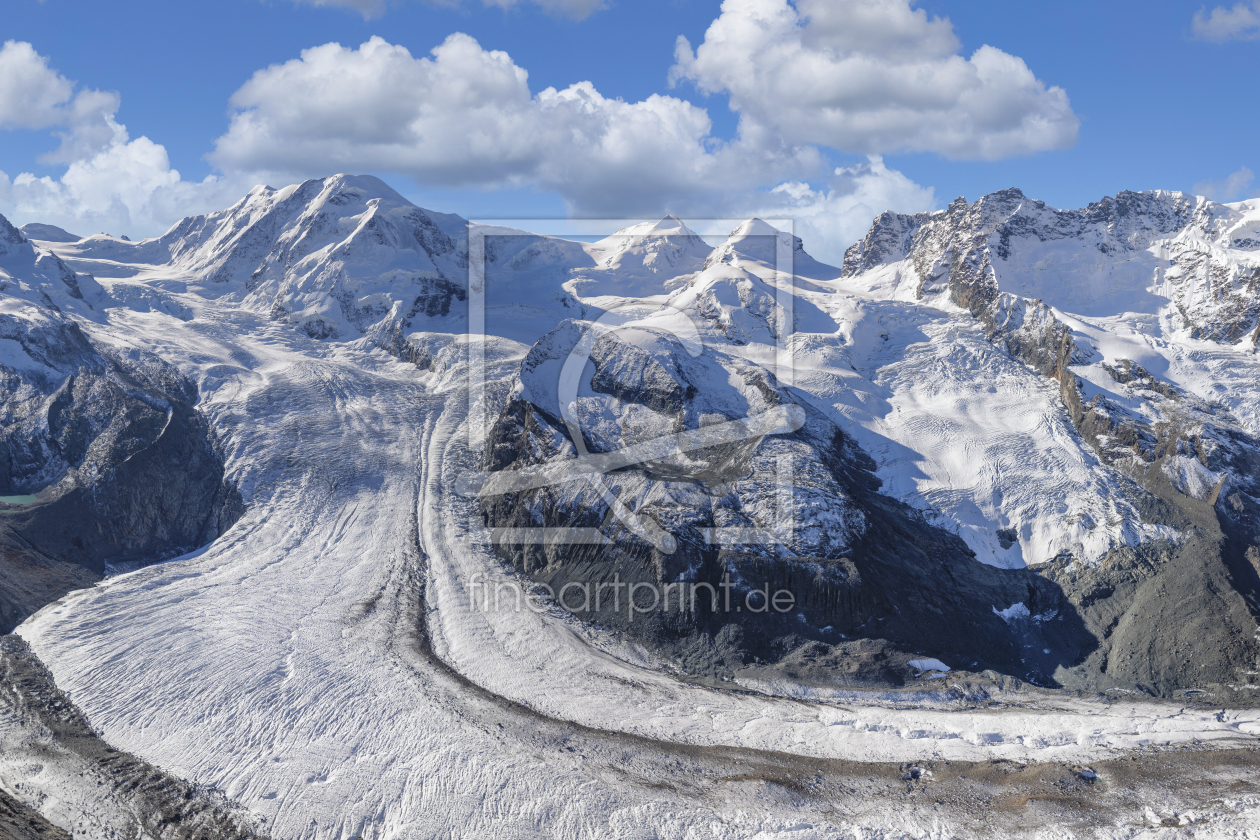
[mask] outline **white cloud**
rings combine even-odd
[[[1196,38],[1217,43],[1235,40],[1254,40],[1260,38],[1260,9],[1254,4],[1238,3],[1231,8],[1214,7],[1209,14],[1205,9],[1200,9],[1194,16],[1192,22],[1192,31]]]
[[[605,0],[481,0],[485,6],[495,6],[505,9],[532,3],[548,14],[580,20],[606,6]],[[299,4],[305,4],[320,7],[337,7],[350,9],[359,12],[367,20],[383,15],[389,4],[388,0],[293,0]],[[453,6],[459,5],[460,0],[429,0],[430,4]]]
[[[1192,189],[1194,194],[1203,196],[1213,200],[1226,202],[1246,197],[1246,193],[1253,180],[1253,172],[1245,166],[1229,175],[1223,180],[1214,182],[1208,181],[1195,183]]]
[[[954,157],[993,158],[1071,145],[1078,127],[1065,93],[1039,82],[1020,59],[988,46],[962,58],[951,24],[896,0],[727,0],[697,50],[680,38],[672,79],[689,79],[706,92],[727,94],[741,121],[734,140],[716,138],[707,110],[673,96],[656,94],[634,103],[605,96],[589,82],[531,92],[527,73],[504,52],[483,49],[473,38],[456,32],[424,57],[376,37],[354,49],[331,43],[305,50],[298,58],[258,70],[231,98],[231,122],[209,157],[222,173],[195,184],[182,180],[162,146],[143,137],[133,140],[116,120],[118,94],[82,88],[60,75],[28,43],[8,42],[0,53],[0,128],[50,130],[61,136],[61,147],[42,160],[67,166],[61,178],[0,174],[0,210],[21,219],[144,235],[159,232],[181,215],[226,206],[256,182],[282,183],[344,171],[404,174],[429,187],[524,188],[557,193],[577,216],[644,216],[666,211],[711,216],[795,214],[820,255],[835,259],[843,245],[864,233],[871,217],[885,209],[912,211],[933,207],[934,193],[886,167],[879,154],[899,150],[935,151]],[[504,8],[525,2],[578,18],[603,5],[604,0],[481,0]],[[371,16],[402,0],[294,0],[343,7]],[[869,162],[829,172],[826,147],[871,155]]]
[[[165,148],[144,137],[133,140],[114,117],[120,101],[117,94],[87,89],[75,90],[75,84],[51,69],[46,58],[39,55],[29,43],[9,41],[0,50],[0,129],[53,129],[61,139],[60,147],[40,160],[67,165],[65,173],[58,179],[23,173],[12,176],[0,170],[0,211],[17,223],[39,221],[87,232],[99,230],[136,235],[159,233],[182,215],[232,202],[249,186],[229,179],[211,177],[200,183],[183,182],[177,170],[171,169]]]
[[[71,100],[74,84],[47,67],[47,60],[37,54],[30,44],[8,40],[0,48],[0,128],[41,128],[64,124],[68,113],[65,106]]]
[[[473,38],[457,32],[423,58],[376,36],[355,50],[333,43],[305,50],[300,58],[260,70],[231,97],[235,109],[228,132],[217,140],[212,159],[225,170],[301,174],[337,171],[393,171],[439,186],[529,186],[558,192],[577,212],[621,214],[655,211],[667,198],[685,195],[695,198],[751,188],[791,175],[817,173],[823,158],[815,148],[778,143],[777,138],[747,134],[728,144],[713,139],[708,112],[674,97],[655,95],[635,104],[602,96],[588,81],[530,93],[527,73],[504,52],[484,50]]]
[[[230,123],[209,157],[223,174],[190,184],[171,168],[165,148],[143,137],[133,140],[116,120],[118,94],[75,88],[27,44],[9,43],[0,54],[0,127],[52,130],[62,136],[61,148],[44,160],[67,165],[61,178],[0,174],[0,210],[24,219],[143,235],[159,232],[181,215],[226,206],[256,182],[284,183],[341,171],[403,174],[428,187],[524,188],[557,193],[576,216],[644,216],[668,211],[695,216],[794,215],[819,256],[833,260],[883,210],[919,211],[934,206],[934,193],[884,165],[879,153],[898,150],[936,151],[955,157],[992,158],[1070,145],[1078,125],[1063,91],[1040,83],[1020,59],[988,46],[962,58],[951,24],[914,9],[904,0],[727,0],[697,51],[680,38],[673,79],[689,79],[707,92],[727,94],[741,121],[734,140],[716,138],[707,110],[673,96],[656,94],[634,103],[605,96],[589,82],[531,92],[527,73],[504,52],[483,49],[472,37],[457,32],[423,57],[376,37],[354,49],[331,43],[305,50],[300,57],[259,70],[232,95]],[[523,1],[580,18],[605,0],[481,0],[504,8]],[[296,0],[378,14],[396,0]],[[825,147],[871,155],[868,162],[830,172]]]
[[[966,59],[957,53],[959,45],[948,20],[930,17],[904,0],[798,0],[795,8],[785,0],[727,0],[696,50],[680,35],[671,81],[690,80],[707,93],[727,93],[741,120],[773,131],[789,143],[826,145],[843,151],[875,154],[898,151],[935,152],[958,159],[994,159],[1068,147],[1075,144],[1079,123],[1063,90],[1040,82],[1021,59],[990,46],[983,46]]]
[[[48,163],[62,163],[103,148],[113,142],[120,128],[112,119],[120,104],[117,93],[83,89],[75,92],[73,83],[50,68],[46,58],[39,55],[29,43],[9,40],[0,47],[0,129],[32,129],[55,128],[62,141],[60,149],[42,157]]]
[[[121,140],[83,159],[72,161],[60,179],[23,173],[11,177],[0,170],[0,212],[16,224],[35,221],[53,224],[81,233],[107,232],[116,235],[125,234],[135,238],[158,235],[183,216],[220,209],[238,200],[252,186],[252,182],[229,176],[210,176],[199,182],[182,181],[178,171],[171,168],[165,148],[143,137],[128,141],[124,132]]]
[[[837,168],[825,188],[817,189],[798,181],[786,182],[774,188],[768,195],[752,201],[752,211],[745,214],[768,218],[776,216],[794,218],[794,233],[801,237],[807,249],[815,258],[838,266],[842,262],[845,248],[868,232],[874,217],[887,210],[904,213],[925,212],[936,208],[934,189],[919,185],[900,172],[888,169],[880,157],[872,156],[867,162],[848,167]]]
[[[694,217],[794,216],[810,248],[820,259],[840,260],[847,245],[866,233],[873,217],[887,208],[911,213],[935,207],[934,192],[887,168],[878,156],[853,167],[835,169],[816,190],[800,178],[825,172],[822,154],[813,146],[784,144],[776,135],[754,124],[731,144],[714,140],[707,112],[678,98],[654,95],[636,104],[605,97],[588,82],[530,93],[527,73],[504,52],[485,50],[468,35],[454,34],[424,58],[376,37],[354,50],[333,43],[305,50],[300,58],[258,71],[231,99],[235,110],[228,132],[218,139],[213,159],[226,171],[259,173],[256,180],[288,181],[335,171],[384,171],[408,174],[426,185],[451,187],[515,185],[557,192],[577,215],[623,217],[671,212]]]

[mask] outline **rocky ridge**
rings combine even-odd
[[[1058,293],[1058,305],[1091,304],[1108,295],[1145,306],[1191,338],[1249,346],[1260,337],[1260,259],[1255,202],[1224,206],[1177,192],[1120,193],[1077,211],[1054,210],[1014,189],[988,195],[970,204],[960,199],[941,212],[910,215],[886,213],[876,218],[868,235],[845,252],[845,277],[895,265],[919,301],[941,296],[974,315],[990,340],[1056,383],[1072,424],[1102,460],[1132,480],[1147,521],[1171,526],[1184,535],[1182,541],[1114,550],[1098,569],[1082,569],[1069,554],[1044,571],[1063,585],[1102,644],[1081,672],[1097,668],[1101,677],[1162,693],[1197,676],[1175,652],[1199,644],[1204,633],[1223,640],[1236,675],[1251,673],[1260,652],[1247,636],[1260,607],[1260,442],[1222,405],[1185,392],[1127,358],[1109,364],[1067,317],[1045,301],[1009,291],[1081,283],[1103,290],[1086,296]],[[1128,404],[1092,390],[1078,372],[1090,365],[1101,367]],[[1204,626],[1202,616],[1209,615],[1228,629]],[[1169,633],[1166,628],[1190,626],[1189,634]],[[1149,283],[1136,274],[1153,266]],[[1043,276],[1029,283],[1034,263]]]
[[[977,562],[958,537],[927,524],[918,513],[880,494],[871,458],[814,408],[795,397],[763,368],[712,349],[694,359],[677,339],[647,325],[606,331],[588,323],[568,321],[538,342],[523,362],[516,387],[491,430],[482,465],[493,479],[563,464],[582,452],[611,453],[652,440],[789,408],[800,413],[801,427],[677,453],[609,473],[597,483],[582,477],[516,493],[491,484],[481,490],[482,522],[492,529],[550,528],[597,529],[605,539],[585,542],[500,540],[498,550],[516,569],[558,592],[640,583],[674,595],[660,611],[646,599],[593,603],[571,596],[578,617],[629,633],[678,659],[692,674],[721,679],[752,665],[829,657],[840,665],[822,680],[853,685],[901,684],[914,671],[908,662],[923,651],[981,670],[991,668],[1052,686],[1056,669],[1076,662],[1092,644],[1057,587],[1028,570],[1000,570]],[[558,370],[591,330],[589,361],[568,412],[556,387]],[[1025,603],[1037,616],[1015,627],[992,606]],[[795,595],[790,615],[769,609],[769,599],[781,588]],[[659,528],[673,536],[664,546],[650,535]],[[647,521],[644,530],[625,524],[628,517]]]
[[[0,628],[7,631],[40,606],[131,562],[151,562],[196,548],[214,539],[235,521],[242,509],[239,496],[225,483],[221,458],[215,452],[211,429],[196,409],[197,388],[151,352],[103,348],[91,340],[75,318],[89,324],[104,300],[102,290],[89,275],[78,275],[54,255],[37,248],[0,216],[0,384],[0,559],[7,583],[0,595]]]

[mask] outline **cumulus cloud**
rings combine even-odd
[[[768,218],[776,216],[794,219],[794,233],[802,238],[809,252],[816,258],[840,266],[846,247],[866,234],[875,216],[887,210],[904,213],[925,212],[936,208],[936,200],[933,188],[919,185],[900,172],[888,169],[879,156],[872,156],[865,162],[847,167],[836,168],[824,187],[817,189],[798,181],[785,182],[776,187],[758,203],[753,200],[754,211],[747,214]]]
[[[277,180],[344,170],[401,173],[426,185],[448,187],[524,187],[557,192],[575,215],[627,216],[660,212],[728,216],[754,211],[798,213],[822,236],[852,240],[864,232],[871,216],[885,209],[918,210],[933,207],[934,194],[885,166],[880,154],[895,151],[934,151],[953,157],[990,159],[1068,146],[1075,141],[1078,122],[1063,91],[1039,82],[1022,60],[989,46],[964,59],[950,22],[912,8],[906,0],[798,0],[728,0],[697,50],[680,38],[672,81],[690,80],[706,93],[725,94],[741,118],[735,139],[715,138],[707,110],[673,96],[656,94],[636,103],[606,97],[589,82],[531,92],[527,73],[504,52],[484,49],[470,36],[455,33],[424,57],[377,37],[353,49],[334,43],[307,49],[296,59],[260,70],[233,95],[230,129],[217,140],[211,158],[225,172],[251,172]],[[872,156],[867,163],[830,172],[826,148]],[[370,14],[374,0],[343,0]]]
[[[884,165],[880,153],[930,150],[954,157],[988,159],[1071,145],[1078,127],[1064,91],[1042,84],[1020,59],[987,45],[964,59],[949,20],[931,17],[902,0],[726,0],[698,49],[680,38],[671,77],[728,98],[741,119],[734,139],[716,138],[706,109],[661,93],[634,103],[605,96],[589,82],[531,92],[527,73],[504,52],[484,49],[473,38],[456,32],[424,57],[376,37],[354,49],[333,43],[306,49],[297,59],[260,69],[232,96],[230,125],[208,156],[223,174],[193,184],[180,179],[162,146],[143,137],[133,140],[117,119],[118,95],[79,87],[51,69],[29,44],[9,42],[0,53],[0,128],[51,129],[62,137],[60,148],[43,159],[67,166],[61,178],[0,174],[0,208],[30,219],[154,234],[181,215],[225,205],[254,183],[292,181],[339,171],[397,173],[435,187],[521,187],[558,193],[575,215],[622,216],[674,212],[715,216],[792,214],[827,259],[863,233],[870,217],[885,209],[912,211],[933,207],[934,193]],[[504,8],[528,1],[555,14],[583,17],[606,0],[481,0]],[[397,0],[294,0],[377,15]],[[827,148],[872,156],[863,164],[835,169],[827,166]]]
[[[37,54],[30,44],[8,40],[0,48],[0,128],[42,128],[65,123],[68,115],[66,105],[72,98],[74,84],[49,68],[45,58]]]
[[[773,137],[742,135],[731,143],[714,140],[707,111],[674,97],[653,95],[635,104],[605,97],[588,82],[530,93],[527,73],[504,52],[484,50],[472,37],[457,32],[432,51],[432,57],[416,57],[376,36],[355,50],[333,43],[305,50],[300,58],[260,70],[231,97],[234,111],[228,132],[217,140],[212,159],[225,170],[294,173],[342,170],[392,171],[409,175],[424,183],[449,187],[516,185],[557,191],[577,212],[623,214],[655,210],[670,196],[704,196],[754,187],[793,173],[817,173],[823,158],[813,147],[783,144]]]
[[[114,141],[121,129],[112,119],[120,104],[116,93],[85,89],[75,91],[73,83],[49,67],[46,58],[39,55],[29,43],[9,40],[0,49],[0,129],[31,129],[54,128],[61,139],[61,148],[42,157],[48,163],[62,163],[104,148]]]
[[[0,127],[45,129],[62,134],[61,148],[46,160],[65,163],[61,178],[0,174],[0,209],[28,220],[146,234],[158,232],[184,214],[227,206],[256,183],[283,184],[342,171],[399,174],[432,188],[525,188],[557,193],[577,217],[646,216],[665,212],[712,217],[792,215],[820,258],[835,260],[882,210],[918,211],[934,207],[934,193],[886,166],[880,154],[900,150],[934,151],[956,157],[992,158],[1069,145],[1078,123],[1062,90],[1044,86],[1019,59],[989,46],[962,58],[951,24],[896,0],[797,0],[728,0],[696,50],[680,38],[672,77],[725,96],[741,117],[734,139],[715,138],[707,110],[675,96],[656,94],[635,103],[605,96],[588,81],[531,91],[528,73],[505,52],[485,49],[471,36],[456,33],[421,57],[376,36],[356,48],[331,43],[306,49],[295,59],[258,70],[232,95],[230,124],[208,157],[221,174],[193,184],[181,179],[162,146],[143,137],[133,140],[117,119],[118,95],[82,88],[58,74],[27,44],[8,44],[0,55]],[[306,0],[376,14],[393,0]],[[827,148],[870,156],[865,162],[837,169],[828,162]],[[603,0],[530,0],[556,10],[594,9]],[[524,0],[482,0],[495,6]]]
[[[1201,195],[1213,200],[1226,202],[1246,197],[1246,193],[1249,189],[1253,180],[1253,172],[1245,166],[1229,175],[1224,180],[1197,182],[1192,189],[1194,194]]]
[[[606,7],[605,0],[481,0],[485,6],[495,6],[506,9],[531,3],[549,14],[580,20],[585,18],[595,11]],[[371,19],[381,16],[386,11],[388,4],[387,0],[293,0],[299,4],[305,4],[320,7],[338,7],[350,9],[359,12],[366,19]],[[435,5],[458,5],[461,0],[428,0]]]
[[[787,142],[822,145],[850,152],[877,154],[897,151],[936,152],[957,159],[994,159],[1068,147],[1075,143],[1079,124],[1064,90],[1039,81],[1021,59],[986,45],[964,59],[950,22],[911,8],[907,0],[799,0],[794,8],[787,0],[724,0],[720,16],[710,25],[700,46],[694,49],[685,37],[679,36],[671,81],[689,80],[706,93],[726,93],[742,121],[774,131]]]
[[[47,163],[66,164],[66,172],[58,179],[23,173],[12,176],[0,170],[0,211],[17,223],[40,221],[75,229],[87,227],[119,233],[147,234],[160,232],[181,216],[222,202],[242,187],[230,179],[213,177],[199,183],[183,182],[177,170],[171,169],[166,149],[144,137],[131,140],[125,127],[114,119],[120,101],[117,94],[77,88],[74,83],[54,71],[29,43],[9,41],[0,50],[0,129],[52,129],[61,138],[60,148],[40,158]]]
[[[1200,9],[1192,18],[1192,32],[1197,39],[1218,43],[1235,40],[1255,40],[1260,38],[1260,8],[1255,4],[1238,3],[1231,8],[1215,7],[1209,12],[1205,9]]]

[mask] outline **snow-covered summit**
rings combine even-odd
[[[76,242],[83,238],[54,225],[39,223],[29,223],[21,226],[20,230],[29,240],[63,243]]]
[[[777,271],[786,274],[818,279],[831,279],[841,274],[839,269],[819,262],[806,252],[801,238],[775,228],[763,220],[754,217],[743,222],[730,233],[726,241],[713,250],[704,267],[725,264],[744,267],[766,277],[765,271]]]
[[[387,317],[405,321],[419,313],[447,312],[452,298],[461,297],[466,270],[466,222],[459,217],[420,209],[375,177],[338,175],[281,188],[257,186],[236,204],[224,210],[183,219],[160,237],[132,243],[105,237],[91,237],[61,249],[68,259],[88,265],[150,265],[186,278],[210,295],[229,297],[315,337],[356,338]]]
[[[33,243],[4,217],[0,215],[0,295],[4,295],[0,304],[6,311],[27,303],[56,310],[60,306],[73,305],[72,300],[89,304],[101,292],[100,288],[90,276],[78,274],[54,253]]]
[[[656,223],[642,223],[626,227],[592,245],[589,251],[602,268],[627,271],[646,271],[658,276],[673,277],[699,270],[713,249],[681,220],[670,214]]]
[[[1115,316],[1128,312],[1157,315],[1193,337],[1233,343],[1248,335],[1254,344],[1260,312],[1260,202],[1225,205],[1176,191],[1121,192],[1078,210],[1056,210],[1014,188],[984,196],[971,204],[959,198],[943,212],[908,215],[885,213],[877,218],[866,236],[847,250],[842,271],[847,278],[883,266],[896,266],[901,287],[917,298],[947,289],[954,302],[969,308],[976,301],[990,301],[1002,292],[1039,299],[1059,309],[1084,315]]]

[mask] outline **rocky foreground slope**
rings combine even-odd
[[[5,752],[3,781],[12,794],[0,788],[0,836],[17,840],[61,840],[72,837],[140,837],[155,840],[193,840],[197,838],[221,838],[225,840],[264,840],[248,813],[226,801],[221,793],[176,777],[104,742],[19,636],[0,636],[0,744]],[[57,821],[50,822],[41,812]]]

